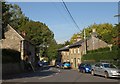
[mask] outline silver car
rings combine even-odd
[[[91,74],[94,75],[100,75],[105,77],[106,78],[111,77],[115,77],[120,78],[120,69],[119,69],[114,65],[110,63],[95,63],[97,64],[93,65],[92,66]]]

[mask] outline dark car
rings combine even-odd
[[[92,72],[91,71],[91,64],[85,63],[81,63],[78,67],[79,72],[88,73]]]
[[[57,68],[62,68],[62,64],[63,65],[61,62],[57,62],[56,65]]]
[[[37,63],[39,67],[42,67],[43,66],[43,62],[42,61],[38,61],[38,63]]]
[[[62,68],[65,69],[70,69],[71,67],[71,63],[69,62],[65,62],[62,64]]]

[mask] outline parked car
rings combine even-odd
[[[62,63],[61,62],[57,62],[56,65],[57,68],[62,68]]]
[[[38,66],[40,67],[44,66],[43,65],[42,61],[38,61]]]
[[[49,63],[48,62],[44,62],[43,60],[42,65],[43,63],[43,67],[48,67],[49,65]]]
[[[65,62],[62,64],[62,68],[65,69],[70,69],[71,67],[71,66],[70,62]]]
[[[91,64],[85,63],[80,63],[82,64],[78,65],[78,68],[79,72],[86,73],[90,73],[91,71]]]
[[[104,78],[113,77],[120,77],[120,69],[119,69],[114,65],[110,63],[96,63],[96,64],[92,66],[91,74],[94,75],[100,75],[106,77]]]

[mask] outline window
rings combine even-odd
[[[112,64],[104,64],[102,65],[106,68],[116,68],[116,66]]]
[[[97,64],[94,66],[99,67],[100,67],[100,64]]]
[[[78,63],[80,63],[80,58],[78,58]]]
[[[76,49],[74,49],[74,53],[76,53]]]
[[[71,53],[72,55],[72,49],[70,49]]]
[[[80,49],[78,47],[78,53],[80,53]]]

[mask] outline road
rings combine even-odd
[[[24,74],[13,77],[13,79],[7,79],[2,81],[5,82],[19,82],[19,84],[26,84],[28,82],[117,82],[115,83],[119,84],[120,82],[118,79],[112,78],[107,79],[103,77],[99,76],[93,76],[90,74],[81,73],[76,70],[70,69],[72,70],[64,69],[60,69],[52,67],[52,68],[47,69],[45,70],[34,72],[35,73]]]

